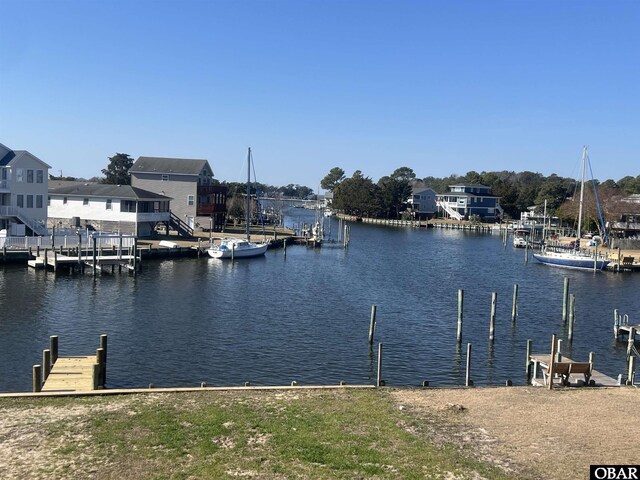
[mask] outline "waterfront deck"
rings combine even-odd
[[[582,385],[609,387],[620,386],[617,380],[593,369],[593,363],[587,362],[577,362],[567,357],[562,356],[560,361],[554,362],[555,372],[565,374],[564,383],[562,378],[558,377],[554,374],[554,378],[549,378],[550,358],[550,354],[533,354],[529,356],[529,361],[532,366],[533,372],[531,378],[531,384],[537,386],[548,386],[548,381],[554,382],[553,385],[564,386],[584,386]],[[588,378],[585,377],[584,369],[583,367],[590,364]],[[576,372],[571,373],[571,369],[569,367],[572,363],[576,366]],[[538,373],[542,374],[542,378],[538,378]]]
[[[73,267],[77,265],[85,266],[100,271],[106,266],[114,266],[125,267],[133,271],[136,259],[135,255],[123,254],[115,254],[107,255],[103,254],[91,255],[83,254],[72,256],[54,252],[47,252],[27,261],[28,266],[35,268],[50,268],[56,271],[60,266]]]

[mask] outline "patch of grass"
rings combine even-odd
[[[71,442],[55,451],[56,456],[90,452],[91,463],[99,476],[118,474],[119,478],[175,479],[180,478],[230,478],[241,475],[257,478],[404,478],[446,477],[448,473],[468,479],[476,474],[488,478],[508,478],[499,469],[464,456],[454,446],[435,447],[420,428],[406,428],[414,419],[398,409],[383,390],[344,390],[332,391],[248,392],[211,392],[158,395],[151,401],[142,395],[120,408],[101,408],[124,401],[117,397],[100,399],[82,424],[91,438],[91,448],[74,444],[74,435],[68,435],[71,424],[63,428],[57,424],[49,430],[49,437],[64,436]],[[56,406],[75,403],[80,399],[66,399]]]

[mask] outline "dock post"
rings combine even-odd
[[[593,270],[595,274],[597,271],[597,262],[598,250],[598,246],[596,242],[594,250],[594,257]]]
[[[569,299],[569,320],[568,339],[571,343],[573,338],[573,333],[575,318],[575,294],[570,294]]]
[[[562,360],[562,339],[558,339],[557,342],[557,349],[555,359],[556,362],[561,362]]]
[[[529,244],[528,240],[525,240],[525,265],[529,264],[528,263],[528,256],[529,258],[528,249],[528,244]]]
[[[556,334],[552,334],[552,341],[551,352],[549,360],[548,371],[548,377],[549,383],[548,387],[550,391],[553,387],[554,369],[555,356],[556,350]]]
[[[514,284],[513,292],[512,309],[512,323],[516,323],[517,313],[517,306],[518,288],[519,288],[518,284]]]
[[[457,342],[459,345],[462,341],[462,333],[463,315],[464,289],[458,289],[458,309],[457,332]]]
[[[383,382],[382,379],[382,352],[383,344],[379,342],[378,349],[377,370],[377,374],[376,385],[377,387],[381,387]]]
[[[633,385],[635,384],[634,379],[635,381],[635,364],[636,358],[632,355],[629,359],[627,377],[627,381],[628,385]]]
[[[96,364],[93,364],[92,376],[93,390],[97,390],[100,389],[100,379],[101,367],[98,363],[94,363]]]
[[[33,380],[32,389],[34,393],[41,392],[42,382],[42,369],[41,365],[33,365]]]
[[[93,264],[92,268],[93,274],[95,277],[97,273],[97,239],[96,237],[92,237],[92,258]]]
[[[562,318],[563,324],[566,323],[567,318],[567,314],[569,289],[569,278],[564,276],[563,302],[562,313]]]
[[[617,339],[619,335],[620,317],[618,311],[618,309],[614,309],[614,337]]]
[[[100,336],[100,349],[101,347],[104,351],[104,358],[105,364],[107,361],[107,338],[108,338],[107,334],[103,334],[101,335]]]
[[[594,369],[595,357],[595,352],[590,352],[589,354],[588,361],[591,365],[591,369],[593,370]]]
[[[51,365],[55,364],[58,358],[58,337],[59,336],[55,335],[54,336],[50,336],[50,353]]]
[[[472,386],[473,382],[470,380],[470,376],[471,358],[472,344],[468,342],[467,346],[466,363],[465,382],[465,386],[467,387]]]
[[[45,273],[48,269],[48,251],[45,247],[44,252],[44,265]]]
[[[525,368],[526,378],[527,379],[526,384],[530,384],[531,368],[531,362],[532,344],[532,340],[528,338],[526,346],[526,364]]]
[[[632,357],[634,343],[636,331],[635,327],[630,327],[628,335],[627,354],[627,358]]]
[[[374,333],[376,320],[376,309],[377,309],[376,305],[372,305],[371,308],[370,320],[369,337],[368,336],[369,345],[373,344]]]
[[[58,254],[57,251],[53,250],[54,258],[54,273],[57,272],[57,258]]]
[[[98,383],[99,387],[104,388],[106,381],[106,366],[105,351],[101,347],[96,350],[96,362],[99,366],[99,372]]]
[[[235,243],[232,243],[231,256],[232,263],[235,259]]]
[[[200,258],[201,250],[201,238],[198,238],[198,243],[197,254],[197,258]]]
[[[286,257],[287,242],[287,238],[284,238],[283,241],[283,252],[285,259]]]
[[[495,321],[496,312],[497,296],[497,292],[492,292],[491,309],[490,324],[489,335],[489,339],[492,343],[494,341]]]
[[[46,349],[44,351],[43,349],[42,363],[42,367],[43,381],[46,381],[50,373],[51,369],[51,359],[50,350]]]

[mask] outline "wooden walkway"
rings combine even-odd
[[[107,335],[100,335],[100,346],[96,351],[96,355],[58,357],[58,336],[50,336],[50,348],[43,351],[43,360],[42,365],[33,365],[33,392],[86,392],[105,388],[106,379]]]
[[[93,269],[94,267],[94,256],[85,254],[78,256],[70,256],[54,252],[48,252],[28,261],[28,266],[35,268],[42,268],[49,267],[56,271],[59,266],[72,267],[79,264],[85,265]],[[95,269],[99,271],[105,266],[124,266],[129,269],[133,269],[133,264],[135,260],[134,255],[120,255],[116,254],[110,255],[103,255],[95,255]]]
[[[96,376],[94,373],[94,365],[96,365],[96,355],[89,356],[59,357],[54,364],[48,377],[42,386],[41,391],[45,392],[60,391],[88,391],[97,389],[96,380]]]
[[[532,365],[533,371],[531,378],[531,384],[539,386],[548,386],[547,382],[550,354],[533,354],[529,356],[529,361]],[[604,387],[620,386],[617,380],[593,369],[591,364],[590,378],[588,379],[593,382],[593,386],[606,386]],[[583,385],[585,381],[585,375],[581,373],[573,373],[568,376],[569,384],[574,386]],[[556,365],[560,364],[564,366],[568,364],[574,364],[582,366],[589,362],[576,362],[568,357],[562,356],[560,362],[555,362]],[[542,373],[542,378],[538,378],[538,373]]]

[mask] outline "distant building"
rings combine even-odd
[[[450,192],[437,195],[437,204],[445,216],[448,216],[457,220],[468,219],[473,216],[477,216],[484,221],[494,221],[502,215],[503,211],[499,203],[500,197],[492,195],[490,187],[478,184],[458,184],[449,186]]]
[[[170,197],[147,191],[128,185],[121,185],[57,181],[52,180],[48,196],[49,210],[48,225],[60,229],[87,229],[142,237],[151,235],[158,224],[163,224],[167,229],[170,219]]]
[[[423,189],[414,190],[408,201],[409,209],[413,214],[416,219],[425,220],[432,218],[437,211],[436,192],[430,188],[421,188]]]
[[[224,224],[226,213],[227,187],[219,185],[214,185],[213,171],[207,160],[174,158],[146,157],[140,156],[129,170],[131,177],[131,186],[171,197],[171,226],[180,233],[191,234],[197,224],[208,229],[211,223],[214,230],[221,229]]]
[[[12,150],[0,143],[0,231],[6,236],[47,235],[46,225],[47,213],[48,170],[50,166],[27,151],[23,150]]]

